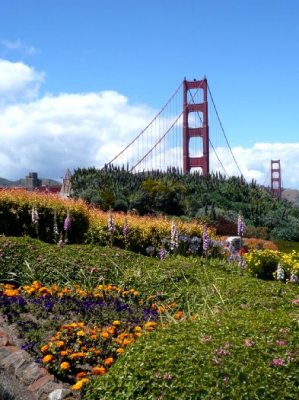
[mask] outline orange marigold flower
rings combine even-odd
[[[60,340],[61,341],[56,341],[55,344],[57,347],[62,347],[64,345],[64,341]]]
[[[70,356],[71,359],[81,358],[85,357],[85,353],[81,352],[76,352],[78,353],[72,353]]]
[[[70,363],[65,361],[66,362],[62,362],[60,365],[60,369],[62,370],[66,370],[70,368]]]
[[[77,372],[76,377],[78,379],[80,379],[87,375],[87,372],[86,371],[82,371],[78,373]]]
[[[80,390],[88,381],[89,383],[89,379],[88,378],[84,378],[80,380],[70,388],[73,390]]]
[[[43,357],[42,362],[46,363],[51,362],[54,358],[54,356],[52,355],[47,355]]]
[[[136,326],[135,328],[135,332],[139,332],[143,329],[139,326]]]
[[[113,357],[108,357],[110,358],[106,358],[104,361],[104,364],[107,365],[111,365],[114,361]]]
[[[109,336],[108,332],[102,332],[101,335],[101,337],[106,338],[110,337]]]
[[[158,324],[157,323],[153,321],[148,321],[150,322],[145,323],[144,327],[146,328],[144,329],[150,330],[154,329],[152,328],[154,327]]]
[[[115,351],[119,354],[120,354],[124,352],[124,349],[123,348],[119,348]]]
[[[141,332],[137,332],[136,331],[135,336],[138,337],[142,336],[142,333]]]
[[[95,375],[104,375],[106,373],[106,369],[103,367],[96,367],[92,369],[92,374]]]
[[[13,297],[19,295],[19,290],[17,289],[5,289],[3,293],[8,297]]]
[[[49,345],[43,345],[41,348],[41,352],[44,353],[48,351],[49,347]]]
[[[174,316],[175,319],[180,319],[184,317],[184,312],[182,311],[178,311]]]
[[[66,356],[70,353],[68,351],[64,350],[62,351],[60,351],[60,355],[62,356]]]

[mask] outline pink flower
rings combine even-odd
[[[285,362],[285,360],[280,358],[275,358],[277,359],[273,359],[271,362],[271,365],[274,366],[284,366]]]
[[[287,345],[287,342],[283,340],[277,340],[276,343],[278,346],[283,347]]]
[[[299,298],[297,299],[292,300],[292,304],[294,305],[298,305],[299,307]]]
[[[201,338],[201,342],[204,343],[209,343],[212,339],[212,337],[210,336],[205,336]]]
[[[244,341],[244,345],[247,347],[251,347],[255,344],[254,343],[251,339],[245,339]]]

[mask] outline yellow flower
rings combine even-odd
[[[47,355],[43,357],[42,362],[46,363],[51,362],[54,358],[54,356],[52,355]]]
[[[88,381],[89,383],[89,379],[88,378],[84,378],[80,380],[70,388],[73,390],[80,390]]]
[[[85,336],[85,332],[82,330],[80,330],[75,334],[80,337]]]
[[[120,321],[116,320],[114,321],[113,321],[112,325],[117,326],[119,326],[121,324]]]
[[[152,330],[154,326],[155,327],[157,324],[157,323],[153,321],[150,321],[146,323],[145,324],[144,326],[146,330]]]
[[[60,369],[62,370],[66,370],[70,368],[70,364],[67,362],[62,362],[60,365]]]

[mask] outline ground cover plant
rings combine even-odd
[[[24,345],[36,357],[45,358],[43,364],[81,390],[83,399],[215,399],[297,399],[299,370],[298,361],[298,316],[299,304],[298,285],[283,281],[258,279],[234,263],[228,263],[226,258],[169,256],[162,260],[156,257],[148,257],[113,247],[102,247],[90,245],[67,245],[60,247],[26,237],[16,238],[0,237],[0,280],[12,280],[18,287],[2,287],[1,309],[13,322],[15,312],[19,323],[15,323]],[[97,287],[105,290],[109,312],[101,312],[93,294],[100,293]],[[113,306],[122,303],[123,314]],[[16,301],[21,296],[26,302]],[[69,308],[69,313],[61,311]],[[146,326],[147,321],[154,324]]]

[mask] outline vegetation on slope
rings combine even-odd
[[[182,174],[176,170],[170,170],[164,173],[157,171],[138,173],[133,174],[123,168],[110,166],[99,170],[92,168],[76,170],[72,178],[72,185],[75,198],[81,198],[93,205],[99,206],[105,210],[111,209],[125,212],[129,210],[136,212],[140,215],[149,214],[161,214],[191,218],[198,218],[216,226],[218,235],[234,235],[235,223],[239,212],[243,213],[247,226],[247,235],[253,237],[299,241],[299,209],[286,200],[281,200],[275,197],[263,187],[259,186],[254,182],[246,183],[244,179],[236,177],[226,178],[219,174],[204,177],[198,174]]]
[[[13,277],[21,285],[32,285],[32,280],[39,280],[45,285],[54,285],[68,289],[80,284],[80,290],[87,291],[99,284],[113,283],[124,290],[134,288],[144,300],[151,295],[161,311],[158,321],[160,326],[153,331],[146,332],[126,348],[105,373],[83,388],[82,398],[86,400],[139,399],[234,399],[297,399],[299,369],[298,362],[298,285],[274,281],[259,280],[225,260],[202,257],[169,257],[163,261],[115,248],[86,245],[71,245],[59,247],[28,238],[15,238],[1,237],[0,242],[0,262],[1,278]],[[21,314],[20,333],[23,337],[25,345],[35,342],[31,350],[42,355],[39,349],[50,341],[57,327],[64,323],[88,321],[85,314],[75,313],[71,316],[61,311],[49,319],[51,311],[45,307],[39,308],[37,303],[31,310],[31,315]],[[101,322],[100,316],[93,315],[93,322]],[[35,322],[33,329],[28,321]],[[117,319],[114,313],[110,318]]]

